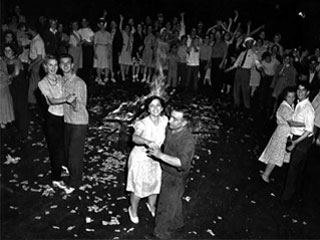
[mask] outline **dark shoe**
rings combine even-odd
[[[161,238],[159,238],[153,234],[147,234],[149,235],[145,235],[144,238],[145,239],[150,240],[159,239]]]
[[[183,227],[172,229],[170,229],[170,234],[173,240],[174,239],[181,239],[183,234],[184,228],[184,226],[181,226]]]
[[[182,233],[184,229],[184,226],[181,227],[172,229],[170,229],[171,234],[172,233]]]

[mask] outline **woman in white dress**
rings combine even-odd
[[[107,23],[104,19],[100,19],[98,25],[98,26],[100,30],[95,33],[94,38],[94,69],[95,67],[97,72],[97,76],[96,80],[99,84],[102,80],[101,76],[102,74],[104,70],[104,83],[108,82],[108,78],[110,66],[109,57],[110,53],[111,43],[111,38],[110,34],[106,29]]]
[[[156,145],[160,146],[163,144],[165,137],[165,132],[168,121],[168,118],[162,114],[164,107],[164,102],[159,96],[153,96],[146,100],[145,106],[149,113],[149,115],[135,123],[134,128],[135,129],[132,140],[136,144],[132,150],[129,157],[128,168],[127,191],[131,192],[130,200],[131,205],[128,209],[130,220],[134,223],[139,223],[138,210],[139,201],[142,198],[148,197],[147,207],[154,218],[155,214],[155,207],[157,196],[160,192],[161,182],[161,169],[159,161],[154,161],[147,153],[148,148]]]
[[[124,18],[121,14],[120,17],[120,23],[119,25],[123,40],[123,45],[121,53],[119,57],[119,61],[121,73],[122,80],[125,81],[129,73],[130,66],[132,66],[132,58],[131,58],[133,42],[133,31],[131,31],[130,26],[131,25],[126,24],[123,30],[123,24]]]
[[[275,166],[281,167],[284,163],[282,162],[289,163],[290,157],[290,152],[286,152],[286,147],[287,139],[290,134],[290,127],[288,123],[292,118],[294,111],[295,89],[294,87],[287,87],[284,91],[284,100],[280,105],[276,113],[277,122],[278,126],[272,135],[268,143],[263,152],[259,158],[259,160],[267,165],[264,171],[261,175],[263,181],[269,183],[269,177]],[[301,128],[305,125],[301,123],[300,123]],[[295,124],[298,126],[299,122]]]
[[[72,31],[70,35],[68,53],[73,57],[74,61],[74,72],[77,73],[79,69],[82,69],[83,65],[83,58],[82,45],[84,41],[83,40],[79,32],[79,25],[77,21],[73,21],[71,27],[72,27]]]

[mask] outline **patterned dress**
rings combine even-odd
[[[106,69],[106,68],[110,69],[110,64],[111,66],[110,59],[110,51],[111,41],[111,37],[110,33],[106,31],[102,32],[103,31],[100,31],[96,32],[94,37],[95,51],[96,58],[94,58],[94,68]]]
[[[146,147],[142,146],[135,146],[131,152],[129,157],[128,166],[127,191],[134,192],[135,195],[141,198],[147,197],[151,195],[160,193],[161,181],[161,173],[162,175],[160,164],[159,162],[154,160],[147,156]],[[163,144],[165,137],[165,131],[168,121],[167,116],[161,116],[160,120],[158,125],[155,125],[152,121],[149,116],[137,122],[134,127],[135,129],[135,133],[139,135],[142,133],[141,137],[145,138],[149,140],[153,141],[160,146]]]
[[[290,127],[286,121],[291,120],[294,112],[294,109],[284,100],[279,107],[276,114],[278,126],[271,137],[266,147],[258,160],[262,162],[274,164],[280,167],[283,165],[283,162],[288,163],[290,159],[290,153],[286,152],[285,148],[286,148],[287,137],[289,136],[290,132]]]
[[[147,35],[144,40],[144,47],[145,45],[143,52],[142,59],[145,66],[150,68],[154,66],[154,54],[155,42],[156,40],[153,34],[149,34],[151,35]]]
[[[132,60],[131,56],[133,43],[133,39],[132,34],[128,35],[129,34],[125,31],[123,30],[120,32],[122,33],[123,41],[123,45],[121,53],[119,59],[119,64],[128,65],[132,65]]]
[[[81,36],[78,31],[73,31],[70,36],[69,42],[69,46],[68,53],[73,56],[74,68],[76,70],[81,69],[83,66],[83,53],[82,46],[77,44],[82,40]]]

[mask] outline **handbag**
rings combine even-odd
[[[286,150],[287,152],[291,152],[292,151],[287,148],[290,147],[292,144],[292,137],[290,136],[288,136],[286,144]]]

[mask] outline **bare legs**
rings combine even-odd
[[[262,179],[266,182],[268,183],[270,182],[269,177],[273,170],[275,166],[275,164],[268,163],[266,167],[264,172],[261,175]]]
[[[139,203],[141,198],[137,196],[132,192],[130,196],[130,199],[132,214],[135,217],[139,216],[138,215],[138,209]],[[150,195],[148,198],[148,203],[151,209],[151,211],[155,212],[155,207],[158,195]]]
[[[130,65],[122,64],[120,64],[120,68],[121,72],[122,81],[125,81],[126,79],[127,74],[128,76]]]

